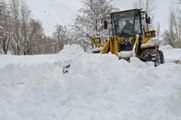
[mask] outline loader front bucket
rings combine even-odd
[[[114,36],[110,37],[110,38],[107,42],[103,48],[101,52],[101,54],[106,54],[110,52],[113,54],[118,55],[118,39],[119,41],[118,37]]]

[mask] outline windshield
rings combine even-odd
[[[142,32],[141,27],[142,29],[141,24],[141,18],[139,13],[141,12],[137,10],[132,10],[134,11],[127,11],[123,12],[115,13],[112,15],[113,27],[113,35],[117,35],[121,37],[125,35],[132,36],[136,36],[134,35],[138,34],[140,35]]]

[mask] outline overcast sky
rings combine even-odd
[[[78,11],[82,6],[80,0],[25,0],[31,10],[32,17],[41,21],[44,28],[45,33],[49,35],[51,35],[55,30],[55,25],[57,24],[66,25],[70,25],[74,22],[73,21],[78,13]],[[162,31],[168,28],[168,24],[167,26],[168,21],[169,11],[173,8],[177,9],[175,8],[179,5],[176,4],[176,0],[155,0],[156,7],[155,12],[155,18],[154,23],[159,22],[161,26]],[[135,0],[113,0],[113,6],[119,8],[120,10],[123,9],[129,9],[133,8],[133,4]]]

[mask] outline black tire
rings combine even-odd
[[[158,51],[160,55],[161,64],[165,63],[164,55],[162,51],[160,50],[158,50]]]
[[[144,61],[150,61],[154,62],[155,66],[155,67],[161,64],[162,64],[162,63],[164,60],[162,52],[157,51],[159,50],[152,49],[148,49],[150,50],[145,50],[142,54],[141,56]]]
[[[155,56],[151,59],[154,59],[153,63],[154,62],[155,63],[155,67],[160,65],[161,63],[161,56],[158,50],[154,50],[153,54],[155,54]]]

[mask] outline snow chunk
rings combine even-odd
[[[133,56],[133,51],[122,51],[118,53],[119,58],[129,58]]]

